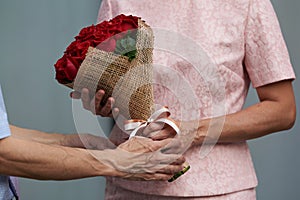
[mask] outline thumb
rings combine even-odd
[[[81,93],[80,93],[76,91],[73,91],[70,93],[70,97],[74,99],[80,99],[81,97]]]

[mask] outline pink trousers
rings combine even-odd
[[[256,200],[256,193],[255,188],[240,191],[223,195],[214,196],[206,197],[186,197],[164,196],[160,196],[145,194],[137,192],[124,189],[108,182],[107,185],[105,193],[105,200]]]

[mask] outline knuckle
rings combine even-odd
[[[100,100],[101,98],[102,100],[103,94],[99,92],[98,92],[96,95],[96,99]]]
[[[112,107],[113,106],[109,103],[106,103],[104,107],[102,107],[106,110],[111,111]]]

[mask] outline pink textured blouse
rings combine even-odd
[[[98,21],[108,20],[121,13],[134,15],[142,17],[151,27],[167,29],[177,32],[195,41],[206,53],[216,65],[218,70],[225,85],[225,114],[239,112],[243,107],[250,83],[256,87],[283,80],[295,78],[287,50],[276,15],[269,0],[187,0],[181,1],[177,0],[103,0],[99,13]],[[116,178],[109,178],[112,183],[127,189],[143,193],[170,196],[207,196],[224,194],[256,187],[257,181],[250,153],[246,141],[242,143],[217,144],[206,157],[202,158],[199,153],[201,147],[194,147],[188,150],[185,154],[187,160],[191,166],[191,170],[173,183],[161,182],[150,182],[128,181]],[[199,73],[195,73],[195,69],[185,62],[173,58],[156,51],[154,55],[154,62],[174,69],[189,82],[198,98],[201,107],[200,114],[201,118],[213,117],[211,110],[212,103],[210,93],[203,85],[203,79]],[[162,105],[169,105],[173,118],[180,118],[182,114],[182,105],[177,101],[176,96],[165,87],[156,85],[155,90],[156,102]],[[174,78],[170,80],[170,74],[162,67],[160,73],[154,74],[157,81],[176,82]],[[184,105],[184,111],[189,110],[193,113],[193,105]],[[116,132],[111,134],[120,134]]]

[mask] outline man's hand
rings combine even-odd
[[[110,117],[117,116],[119,112],[119,109],[117,108],[113,108],[114,102],[115,102],[114,98],[110,97],[103,107],[101,104],[102,100],[104,96],[105,92],[104,90],[100,90],[96,92],[95,96],[92,98],[90,97],[89,90],[85,88],[83,88],[81,92],[81,93],[74,91],[70,93],[71,98],[76,99],[81,99],[82,103],[84,109],[91,111],[93,114],[102,116],[103,117]]]
[[[113,150],[104,150],[105,154],[98,154],[95,152],[92,154],[99,160],[110,167],[115,169],[121,173],[117,175],[127,179],[136,180],[166,180],[170,179],[173,175],[183,169],[183,164],[185,160],[181,155],[169,149],[168,153],[162,153],[162,149],[166,146],[172,144],[172,149],[177,149],[174,145],[174,139],[170,139],[158,141],[154,141],[148,138],[141,137],[137,136],[132,138],[124,143],[123,143]]]

